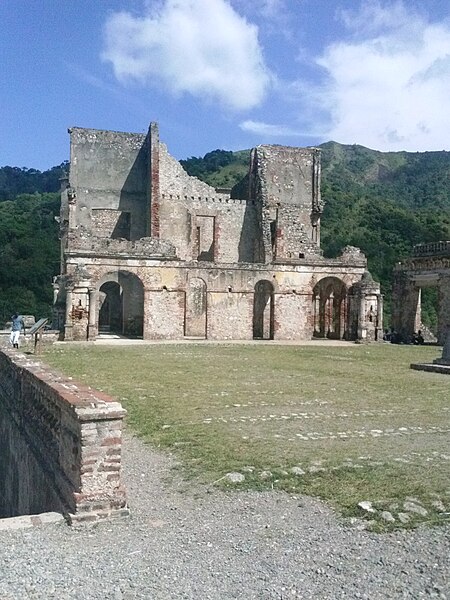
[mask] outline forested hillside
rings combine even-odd
[[[395,262],[410,254],[413,246],[418,243],[450,239],[450,152],[405,153],[381,153],[357,145],[346,146],[331,142],[322,145],[322,195],[326,205],[322,219],[322,246],[326,256],[335,256],[348,244],[360,247],[367,256],[371,272],[381,283],[389,316],[391,276]],[[49,314],[52,296],[51,277],[59,272],[58,226],[54,219],[59,213],[59,198],[57,192],[60,178],[68,163],[62,164],[42,173],[36,170],[11,167],[0,168],[0,322],[6,320],[14,310],[39,317]],[[249,151],[234,152],[215,150],[200,158],[193,157],[180,162],[188,172],[216,187],[232,187],[247,173]],[[436,319],[435,300],[432,292],[426,292],[423,304],[425,320],[431,327]]]
[[[67,166],[67,162],[44,172],[7,166],[0,169],[0,324],[4,323],[16,309],[23,314],[31,314],[37,317],[50,316],[53,295],[52,288],[52,279],[59,271],[59,254],[58,225],[54,217],[59,215],[60,198],[58,192],[60,185],[59,180]]]

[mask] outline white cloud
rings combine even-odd
[[[328,78],[321,91],[322,108],[329,111],[332,123],[324,137],[344,143],[359,143],[381,150],[400,150],[421,151],[448,148],[450,137],[450,112],[447,107],[450,90],[450,25],[446,23],[431,23],[422,15],[410,12],[401,1],[382,6],[379,2],[365,2],[360,13],[345,13],[345,24],[355,33],[350,41],[343,41],[329,46],[317,62],[326,72]]]
[[[243,131],[262,136],[270,137],[291,136],[295,136],[297,137],[303,134],[289,127],[278,125],[268,124],[263,122],[250,120],[246,120],[238,125]]]
[[[116,76],[121,81],[134,80],[146,85],[154,86],[163,84],[170,93],[177,95],[184,93],[214,101],[234,110],[244,110],[260,105],[270,84],[271,76],[265,64],[256,26],[249,23],[234,10],[227,0],[166,0],[144,16],[135,16],[127,12],[112,13],[105,24],[105,47],[102,57],[111,62]]]

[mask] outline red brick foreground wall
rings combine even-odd
[[[125,491],[121,481],[122,424],[126,412],[121,405],[110,397],[85,385],[77,383],[32,358],[10,350],[0,351],[0,491],[0,517],[5,517],[51,511],[61,511],[72,524],[128,514]]]

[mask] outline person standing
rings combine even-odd
[[[10,338],[10,342],[13,347],[18,349],[19,347],[20,334],[23,329],[23,331],[25,336],[25,326],[24,321],[22,316],[16,313],[11,317],[12,322]]]

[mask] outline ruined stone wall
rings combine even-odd
[[[250,190],[260,205],[261,214],[260,216],[265,262],[282,261],[300,258],[309,253],[319,252],[320,240],[320,215],[322,211],[322,203],[320,195],[320,151],[312,148],[292,148],[281,146],[259,146],[253,150],[252,157]]]
[[[210,339],[228,339],[233,340],[248,339],[252,339],[253,335],[253,290],[250,292],[209,292],[207,296],[208,300],[207,311],[208,316],[207,321],[207,337]]]
[[[149,213],[147,192],[148,178],[148,150],[145,135],[87,129],[71,128],[70,132],[71,136],[71,162],[69,184],[74,193],[73,208],[70,227],[83,229],[100,237],[124,237],[133,240],[148,235]]]
[[[62,512],[72,522],[92,521],[108,517],[128,514],[124,489],[121,480],[122,423],[125,412],[120,405],[109,397],[86,386],[75,383],[33,359],[6,350],[0,353],[0,487],[0,516],[4,517],[52,511]]]
[[[303,292],[287,292],[283,294],[275,294],[275,322],[274,326],[276,338],[289,340],[301,338],[304,339],[312,338],[314,329],[313,318],[312,294],[308,291],[303,290]]]
[[[450,336],[450,274],[446,276],[441,276],[439,283],[438,331],[438,339],[439,343],[444,344],[449,334]]]
[[[253,262],[255,238],[258,230],[254,203],[236,199],[231,199],[229,194],[219,193],[212,187],[194,177],[189,176],[178,161],[169,154],[164,144],[160,144],[159,161],[160,200],[159,207],[160,238],[170,240],[176,247],[179,258],[183,260],[207,260],[224,263]],[[199,250],[198,245],[213,247],[211,257]],[[202,221],[212,221],[208,231],[202,231]],[[213,234],[209,238],[209,229],[213,230]],[[201,235],[201,240],[196,238]]]
[[[184,335],[185,292],[181,290],[171,290],[164,289],[156,291],[154,290],[146,291],[145,296],[144,323],[144,338],[153,339],[181,339]]]
[[[70,185],[63,193],[63,220],[68,223],[68,235],[62,231],[62,240],[69,240],[64,255],[63,275],[55,285],[58,304],[66,306],[65,339],[96,339],[101,301],[102,330],[159,339],[206,336],[213,339],[245,339],[273,337],[277,339],[308,339],[316,331],[317,297],[313,305],[314,287],[321,278],[334,278],[335,291],[345,295],[350,287],[362,277],[366,267],[366,259],[357,248],[347,247],[337,259],[323,259],[320,248],[320,218],[323,207],[320,194],[320,150],[313,148],[292,148],[281,146],[260,146],[252,151],[249,173],[244,183],[235,189],[233,195],[217,190],[187,173],[160,141],[157,123],[152,123],[147,136],[90,130],[71,129],[72,144]],[[334,321],[346,300],[333,294]],[[324,289],[319,304],[322,323],[318,334],[324,333]],[[327,329],[332,335],[340,336],[344,327]],[[107,285],[100,291],[101,285],[117,281],[118,286]]]
[[[447,330],[450,324],[450,242],[446,241],[419,245],[414,248],[413,256],[398,263],[394,271],[394,277],[392,311],[392,325],[404,340],[410,339],[416,330],[416,326],[420,320],[420,291],[422,287],[436,287],[438,291],[438,319],[437,334],[438,342],[444,344]]]
[[[259,281],[267,281],[273,286],[274,300],[274,339],[310,339],[313,333],[312,314],[312,300],[314,287],[322,278],[333,277],[342,281],[347,289],[362,278],[365,268],[365,259],[356,255],[353,267],[339,259],[323,259],[312,264],[288,265],[266,268],[261,265],[244,264],[239,266],[235,264],[206,266],[195,263],[165,262],[137,259],[110,259],[106,262],[99,258],[91,258],[84,267],[91,273],[90,285],[97,289],[106,281],[119,281],[125,290],[127,273],[134,275],[139,281],[144,293],[143,312],[143,336],[148,339],[181,339],[185,334],[186,318],[196,318],[197,322],[190,335],[199,335],[202,330],[209,339],[253,339],[253,306],[255,289]],[[206,305],[205,317],[192,303]],[[70,273],[75,267],[70,262],[68,268]]]

